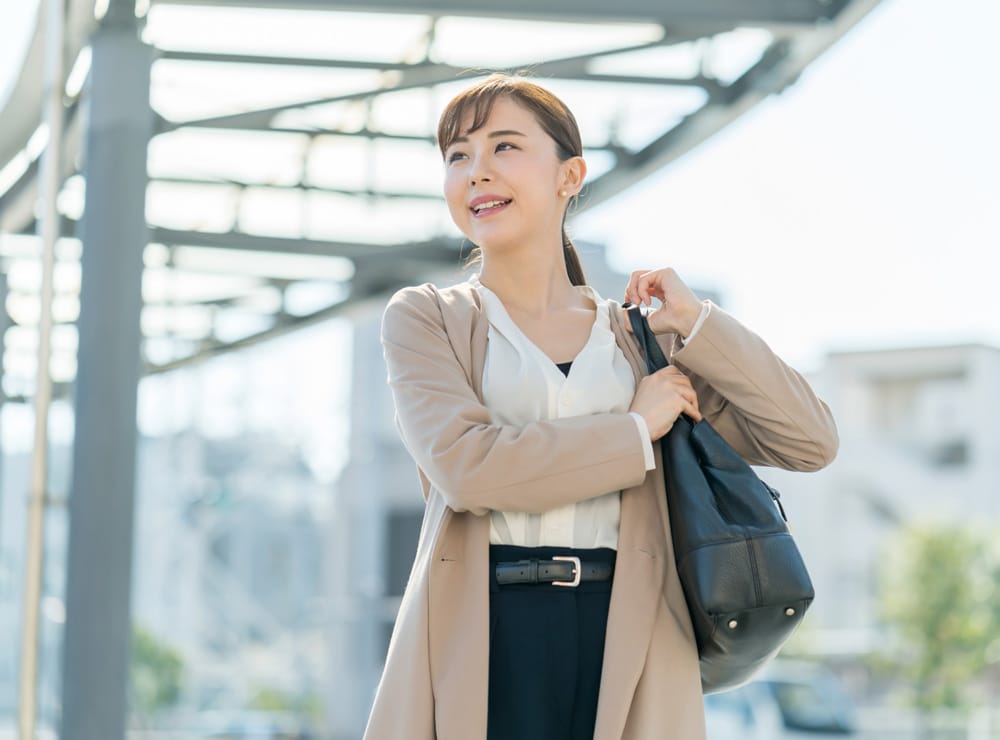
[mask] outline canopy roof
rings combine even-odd
[[[865,15],[878,0],[576,0],[514,0],[499,5],[481,0],[175,0],[151,2],[143,37],[157,49],[150,100],[158,123],[148,151],[150,243],[146,250],[143,321],[147,371],[157,372],[269,337],[336,314],[353,302],[418,279],[423,271],[456,263],[462,244],[440,197],[441,162],[433,139],[437,116],[446,101],[474,78],[494,70],[527,71],[567,101],[581,124],[590,173],[580,208],[590,209],[665,166],[736,119],[761,100],[794,82],[805,67]],[[0,255],[9,277],[11,318],[18,324],[8,333],[8,372],[30,386],[38,285],[37,243],[33,235],[38,163],[44,17],[37,17],[21,72],[0,112]],[[93,0],[69,2],[65,182],[59,202],[67,237],[60,245],[53,372],[66,383],[74,373],[79,244],[73,238],[83,207],[81,91],[88,67],[87,41],[95,26]]]

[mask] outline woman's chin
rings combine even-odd
[[[498,230],[471,230],[465,234],[471,242],[483,250],[492,251],[503,251],[517,244],[519,240],[516,236],[510,233],[502,233]]]

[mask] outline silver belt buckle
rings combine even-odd
[[[580,558],[576,556],[553,556],[552,559],[557,560],[568,561],[574,563],[574,578],[570,581],[552,581],[551,584],[557,586],[576,587],[580,584],[582,568]]]

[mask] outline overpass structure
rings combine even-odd
[[[355,304],[458,263],[467,245],[450,224],[440,196],[440,161],[433,138],[438,111],[468,81],[494,70],[527,71],[565,99],[580,120],[591,177],[579,208],[594,208],[669,164],[799,78],[803,70],[871,11],[879,0],[514,0],[502,4],[462,0],[66,0],[62,125],[56,205],[61,237],[57,249],[52,368],[56,396],[73,394],[76,407],[63,704],[69,737],[116,738],[124,720],[124,668],[94,683],[95,662],[127,654],[127,622],[135,437],[135,395],[138,376],[166,372],[337,316]],[[0,105],[0,291],[7,312],[1,403],[31,399],[38,341],[38,218],[42,153],[48,145],[42,120],[46,6],[41,3],[19,73]],[[105,725],[74,719],[104,706]]]

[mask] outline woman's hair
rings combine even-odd
[[[522,77],[495,73],[462,92],[449,102],[442,114],[438,124],[437,139],[442,156],[455,140],[466,133],[480,129],[488,119],[495,101],[502,96],[509,97],[533,114],[542,128],[555,142],[557,155],[562,162],[576,156],[582,156],[583,150],[580,132],[574,116],[568,107],[550,91]],[[586,280],[577,252],[566,232],[564,211],[562,232],[563,252],[568,275],[572,285],[586,285]],[[472,111],[472,123],[467,132],[459,130],[467,112]],[[481,260],[481,251],[477,246],[467,265]]]

